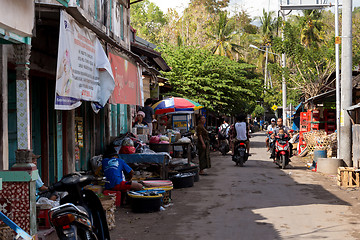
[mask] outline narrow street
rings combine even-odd
[[[177,189],[172,191],[173,205],[160,212],[144,214],[133,214],[129,206],[118,208],[116,214],[116,229],[111,231],[112,239],[118,240],[123,239],[131,240],[140,239],[234,239],[360,239],[358,227],[359,221],[359,212],[358,208],[360,195],[357,189],[340,189],[336,184],[336,177],[310,171],[306,169],[306,160],[294,157],[288,169],[282,170],[275,166],[270,159],[264,144],[265,134],[258,133],[251,136],[252,156],[243,168],[235,167],[230,155],[224,156],[217,152],[212,154],[212,168],[208,170],[209,176],[202,176],[193,188]]]

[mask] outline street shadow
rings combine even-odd
[[[295,170],[309,171],[306,167],[298,166],[283,170],[279,169],[276,165],[267,159],[262,159],[261,156],[269,157],[268,154],[264,154],[265,134],[253,134],[260,136],[260,140],[252,142],[252,147],[256,153],[246,162],[244,167],[236,167],[230,156],[215,153],[211,154],[212,168],[208,170],[209,176],[200,176],[200,181],[195,183],[194,187],[172,190],[172,205],[164,211],[150,214],[134,214],[128,208],[123,209],[117,217],[122,227],[122,236],[129,236],[129,239],[140,239],[146,234],[148,240],[163,239],[229,239],[296,239],[305,238],[309,239],[322,238],[321,234],[329,234],[329,232],[339,231],[343,226],[336,224],[331,224],[327,226],[309,228],[301,232],[284,237],[284,231],[287,227],[285,222],[282,226],[275,219],[279,220],[279,216],[291,217],[292,211],[306,211],[311,219],[313,209],[321,205],[340,206],[351,206],[348,202],[344,201],[325,189],[322,185],[314,183],[305,183],[294,181],[293,176]],[[145,228],[144,232],[139,230],[134,236],[134,229]],[[117,236],[114,232],[111,236]],[[272,213],[279,210],[277,214]]]

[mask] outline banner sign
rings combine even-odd
[[[91,101],[103,107],[106,103],[111,95],[115,85],[110,63],[102,46],[99,40],[94,33],[85,27],[80,25],[68,14],[64,11],[61,11],[60,20],[60,28],[57,65],[56,84],[55,109],[60,110],[71,110],[81,105],[81,100]]]
[[[140,67],[127,60],[126,59],[115,54],[109,51],[109,58],[113,72],[115,80],[115,87],[112,95],[109,102],[113,104],[123,104],[136,105],[143,106],[143,91],[142,76]]]

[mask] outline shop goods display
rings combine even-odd
[[[165,191],[163,195],[163,203],[164,205],[168,204],[171,200],[171,191],[173,188],[173,184],[171,181],[167,180],[147,180],[142,182],[145,187],[145,190],[163,190]]]
[[[136,213],[147,213],[160,211],[160,208],[162,204],[163,194],[166,192],[163,190],[144,190],[140,191],[132,191],[128,192],[129,202],[130,200],[132,211]]]
[[[332,157],[336,152],[336,148],[337,140],[336,133],[333,133],[329,135],[327,135],[325,130],[318,130],[316,131],[304,132],[303,135],[305,141],[307,146],[308,154],[313,154],[314,150],[327,150],[328,157]]]

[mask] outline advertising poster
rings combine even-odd
[[[123,104],[136,105],[143,106],[143,99],[142,78],[139,74],[139,67],[126,59],[115,54],[109,51],[109,60],[111,64],[112,69],[115,80],[115,87],[110,99],[110,103],[115,104]]]
[[[61,11],[60,20],[60,28],[57,65],[56,84],[55,109],[60,110],[71,110],[81,105],[81,100],[90,101],[97,103],[103,107],[111,95],[115,85],[110,63],[102,46],[99,40],[94,33],[85,27],[80,25],[68,14],[64,11]]]

